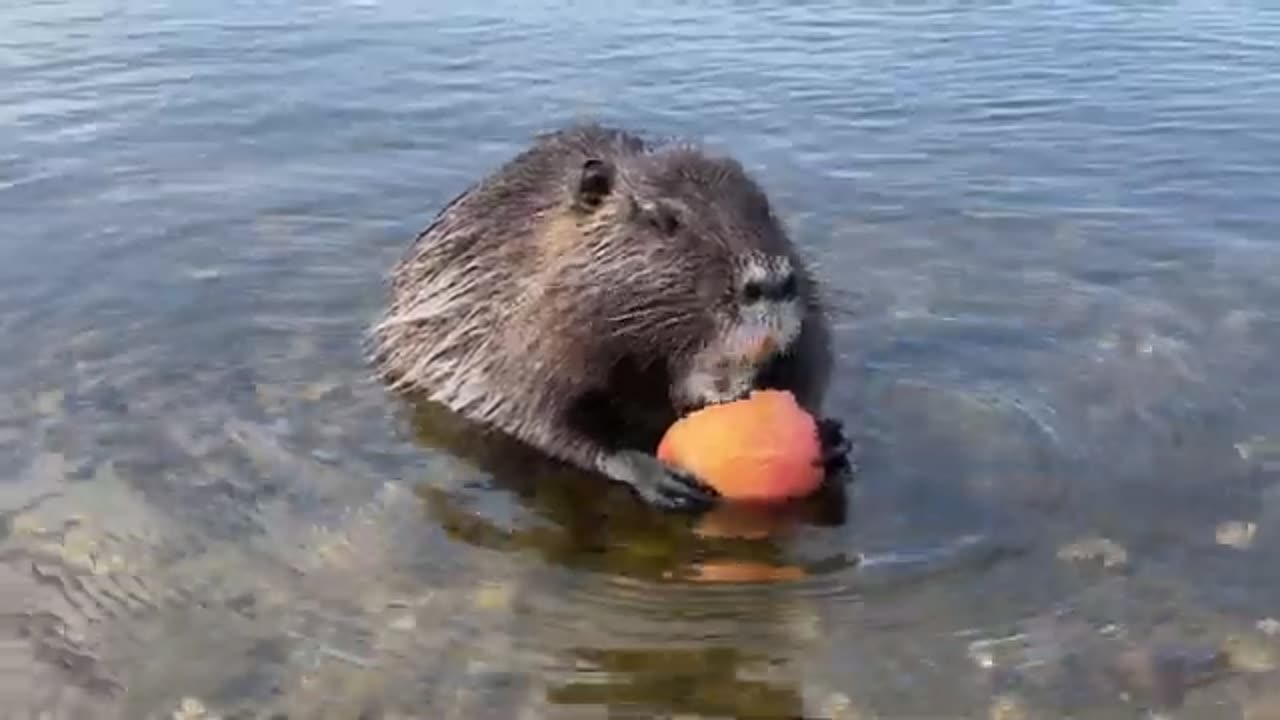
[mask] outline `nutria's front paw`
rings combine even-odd
[[[663,462],[654,456],[635,451],[623,451],[610,456],[603,464],[606,475],[629,485],[644,502],[663,510],[690,512],[699,512],[707,509],[717,501],[719,493],[690,473]]]
[[[842,421],[832,418],[825,418],[818,421],[819,438],[821,447],[821,453],[820,462],[828,473],[852,469],[852,463],[848,457],[853,450],[853,445],[844,433]]]

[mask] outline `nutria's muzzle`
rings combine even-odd
[[[701,409],[707,406],[745,399],[752,390],[760,388],[769,368],[784,355],[787,349],[776,334],[769,333],[750,343],[743,352],[719,355],[713,359],[704,353],[688,374],[672,387],[672,401],[677,412],[683,414]]]

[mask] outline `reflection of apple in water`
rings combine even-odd
[[[780,536],[805,518],[804,508],[791,503],[736,502],[722,504],[712,509],[699,519],[692,531],[699,537],[714,540],[738,540],[757,541]],[[737,583],[795,581],[808,575],[802,567],[768,560],[746,560],[734,558],[703,559],[684,570],[685,578],[699,582],[718,582]]]
[[[725,503],[713,508],[699,518],[694,530],[700,537],[718,539],[762,539],[775,536],[797,523],[799,511],[787,505],[755,503]]]
[[[785,391],[754,391],[745,399],[705,407],[678,420],[668,429],[657,450],[657,456],[696,475],[716,489],[725,499],[768,502],[792,499],[810,494],[820,486],[824,474],[817,424],[814,418],[796,403],[793,395]]]

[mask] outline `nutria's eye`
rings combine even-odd
[[[585,208],[593,208],[599,205],[612,190],[613,184],[613,170],[612,166],[601,160],[593,158],[585,161],[581,168],[576,189],[576,196],[579,203]]]
[[[763,284],[757,281],[749,281],[744,286],[742,292],[744,301],[750,304],[758,301],[764,296],[764,289]]]
[[[648,214],[650,223],[660,232],[666,235],[672,235],[680,228],[680,223],[678,218],[673,211],[667,208],[658,207]]]
[[[790,299],[795,297],[798,291],[796,276],[789,273],[779,288],[780,297],[784,299]]]

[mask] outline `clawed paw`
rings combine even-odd
[[[663,462],[654,456],[637,452],[624,452],[613,457],[608,468],[613,477],[628,484],[644,502],[662,510],[684,512],[700,512],[710,508],[721,497],[717,491],[690,473]]]
[[[665,464],[661,464],[662,475],[656,479],[646,500],[652,504],[667,510],[690,512],[698,512],[709,508],[720,496],[718,492],[692,474]]]
[[[818,421],[818,427],[821,450],[820,463],[829,473],[851,468],[852,464],[849,457],[853,450],[853,445],[844,432],[842,422],[833,418],[825,418]]]

